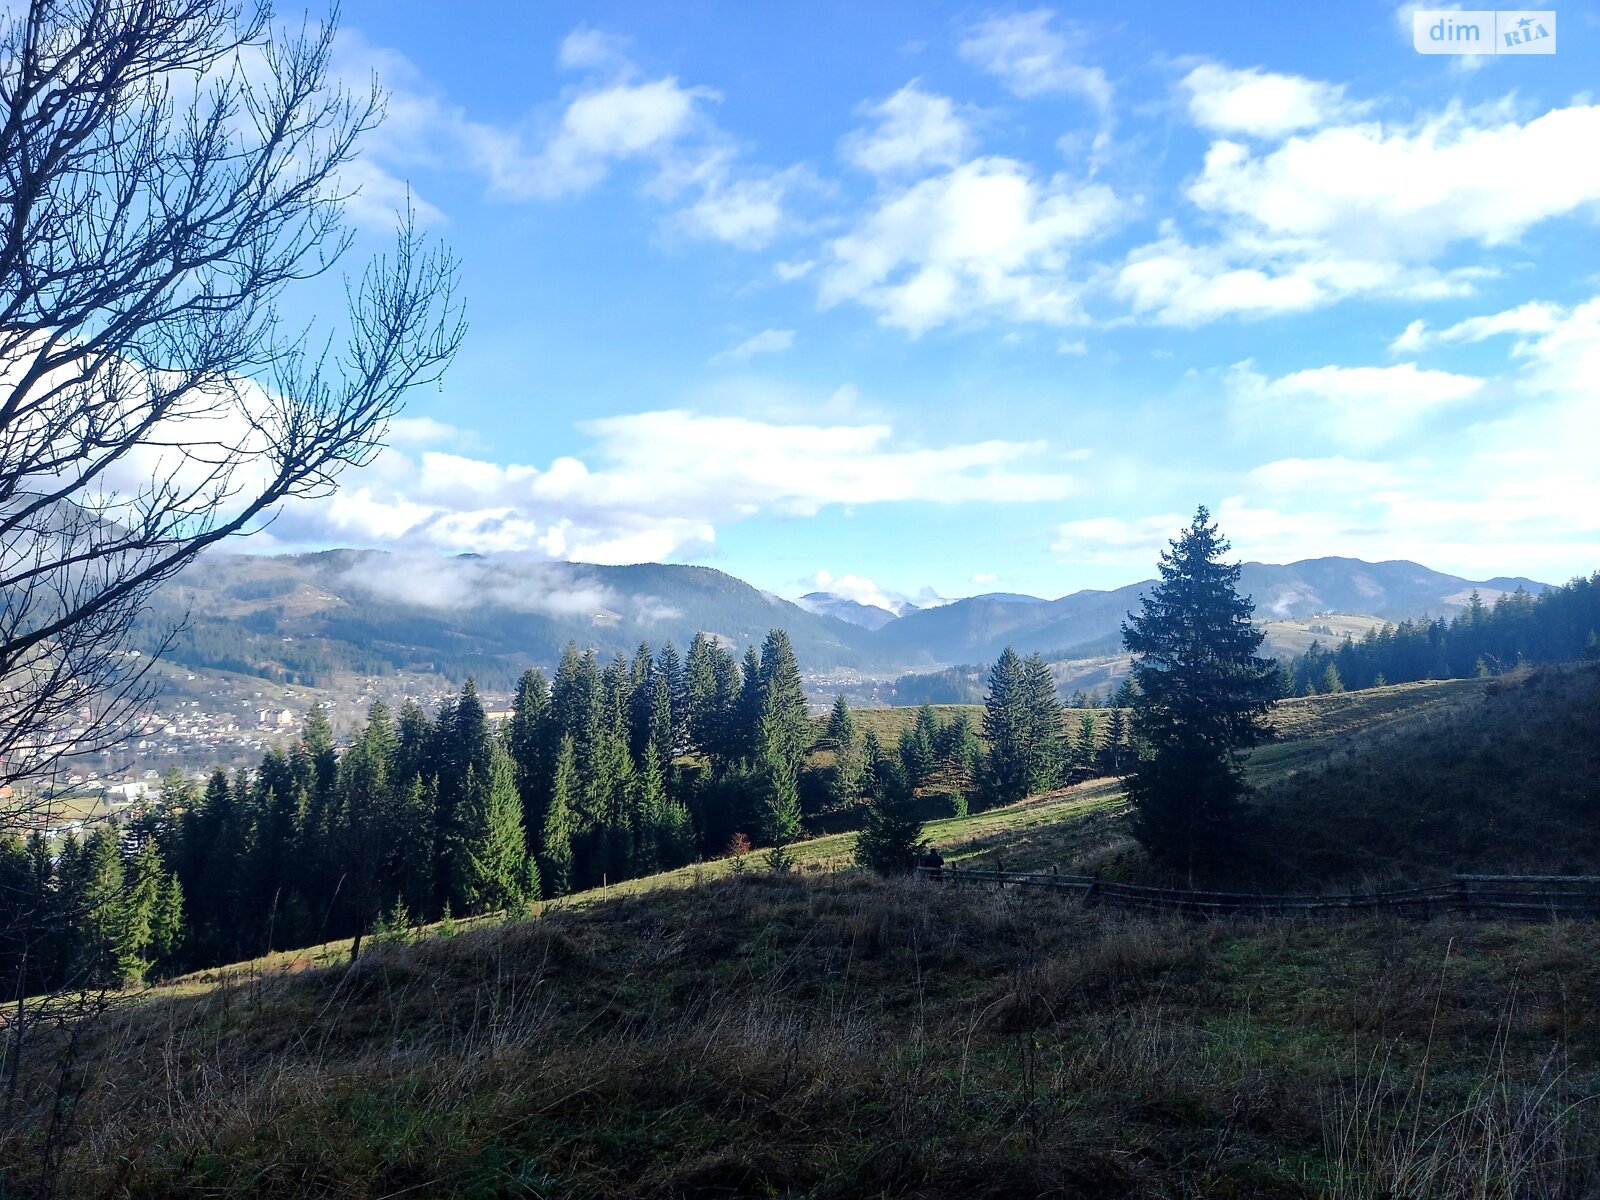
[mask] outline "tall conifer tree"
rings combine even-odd
[[[1240,752],[1258,742],[1270,729],[1264,718],[1279,688],[1275,664],[1256,655],[1265,635],[1252,622],[1253,604],[1237,590],[1241,567],[1222,561],[1230,547],[1203,506],[1159,561],[1160,582],[1143,597],[1140,613],[1123,625],[1123,644],[1135,655],[1132,724],[1142,752],[1124,786],[1136,809],[1135,833],[1156,858],[1187,870],[1192,880],[1196,865],[1216,861],[1236,839],[1242,822],[1244,783]]]

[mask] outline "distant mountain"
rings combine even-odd
[[[1285,566],[1245,563],[1241,577],[1241,588],[1253,596],[1260,617],[1298,618],[1318,612],[1347,612],[1397,619],[1427,615],[1450,615],[1465,607],[1474,589],[1488,602],[1519,587],[1536,594],[1549,585],[1525,578],[1499,577],[1484,581],[1474,581],[1432,570],[1413,562],[1398,560],[1372,563],[1350,558],[1328,557],[1301,561]]]
[[[714,636],[740,653],[776,626],[788,630],[805,671],[825,674],[843,669],[888,673],[991,661],[1007,645],[1059,659],[1118,655],[1120,623],[1151,584],[1150,580],[1107,591],[1083,590],[1052,601],[1002,592],[906,611],[903,616],[822,591],[792,603],[709,567],[679,565],[600,566],[542,561],[520,556],[428,556],[337,550],[290,556],[206,555],[159,593],[150,629],[187,612],[189,626],[171,655],[179,663],[314,685],[345,673],[378,675],[400,671],[459,681],[471,672],[488,688],[504,690],[527,665],[554,665],[569,640],[607,657],[671,639],[684,651],[697,631]],[[1259,618],[1286,620],[1335,611],[1390,619],[1457,612],[1476,588],[1487,603],[1518,586],[1537,593],[1545,584],[1506,576],[1475,582],[1409,563],[1322,558],[1282,566],[1248,563],[1241,584],[1255,598]]]
[[[808,612],[831,617],[874,631],[895,620],[906,611],[915,611],[915,606],[906,605],[898,612],[874,605],[864,604],[858,601],[831,593],[818,591],[801,596],[795,603]]]
[[[965,663],[992,661],[1008,643],[1020,651],[1088,657],[1117,651],[1120,625],[1154,581],[1148,580],[1110,591],[1084,590],[1053,600],[1011,595],[973,597],[909,615],[883,627],[875,635],[891,659],[912,664]],[[1259,619],[1300,618],[1327,611],[1360,614],[1396,620],[1427,615],[1450,615],[1465,607],[1473,589],[1487,602],[1520,586],[1536,594],[1548,585],[1527,579],[1507,577],[1475,582],[1405,561],[1369,563],[1362,560],[1328,557],[1281,565],[1245,563],[1239,586],[1254,599]]]
[[[435,673],[457,680],[472,672],[487,686],[503,687],[528,665],[553,666],[570,640],[604,655],[631,654],[642,641],[658,647],[670,637],[683,653],[697,631],[713,635],[740,654],[775,627],[785,628],[807,670],[890,666],[869,630],[829,615],[814,613],[709,567],[678,565],[591,566],[502,556],[441,558],[368,551],[337,550],[292,556],[206,555],[160,592],[150,628],[175,615],[189,613],[189,627],[171,656],[181,663],[312,683],[343,670],[369,674],[395,670]]]

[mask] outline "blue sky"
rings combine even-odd
[[[1050,596],[1149,576],[1160,547],[1197,503],[1209,504],[1243,557],[1275,561],[1331,554],[1413,559],[1463,574],[1563,578],[1599,567],[1600,187],[1600,5],[1560,6],[1557,55],[1468,59],[1415,54],[1408,9],[1390,5],[1076,5],[1065,11],[926,4],[346,2],[337,69],[356,83],[375,73],[390,93],[389,116],[352,168],[359,251],[379,250],[407,184],[424,222],[460,256],[471,331],[444,385],[415,395],[379,461],[346,477],[336,499],[286,512],[259,546],[371,545],[439,552],[504,551],[585,561],[705,562],[787,596],[820,586],[865,598],[1012,590]]]

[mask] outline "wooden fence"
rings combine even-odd
[[[1446,915],[1469,917],[1541,920],[1559,918],[1592,919],[1600,917],[1600,876],[1512,876],[1459,874],[1439,884],[1378,892],[1312,895],[1223,892],[1157,888],[1057,872],[1018,872],[995,868],[947,866],[918,868],[918,874],[929,880],[960,885],[1032,887],[1080,895],[1086,904],[1196,916],[1263,916],[1299,914],[1317,916],[1381,912],[1423,918]]]

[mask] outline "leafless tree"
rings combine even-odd
[[[348,167],[383,112],[377,82],[354,94],[329,78],[334,21],[285,33],[258,0],[35,0],[0,17],[0,706],[0,785],[42,777],[65,755],[106,748],[123,740],[149,704],[151,655],[133,656],[129,638],[156,588],[208,546],[265,523],[283,501],[328,495],[341,468],[370,460],[407,389],[437,379],[463,335],[454,263],[446,251],[428,248],[403,213],[393,254],[376,259],[342,290],[348,318],[322,329],[290,324],[278,314],[284,289],[327,273],[350,245]],[[28,815],[16,798],[0,804],[0,833]]]

